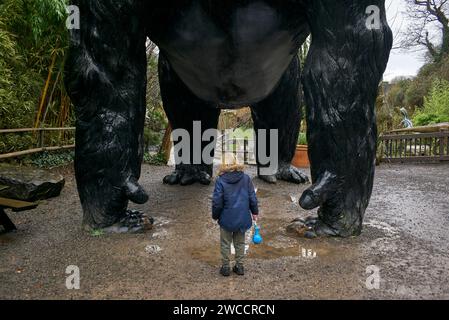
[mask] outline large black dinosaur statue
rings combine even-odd
[[[145,113],[146,69],[146,42],[148,37],[160,47],[159,76],[164,107],[172,127],[192,132],[193,121],[201,121],[202,131],[217,127],[220,109],[251,106],[255,129],[278,129],[279,167],[277,174],[260,176],[272,184],[278,179],[299,183],[307,178],[290,164],[295,149],[300,123],[300,102],[304,93],[307,110],[308,135],[313,185],[304,192],[299,204],[305,209],[319,208],[318,219],[307,220],[307,225],[316,236],[345,236],[360,235],[364,214],[372,192],[377,134],[374,106],[380,82],[387,63],[392,43],[392,35],[385,16],[384,0],[172,0],[156,1],[134,0],[73,0],[80,11],[80,28],[71,32],[71,48],[66,63],[66,86],[76,108],[77,121],[76,144],[76,178],[84,215],[84,223],[87,227],[130,232],[142,229],[141,214],[127,210],[128,200],[142,205],[148,200],[148,195],[138,183],[143,155],[143,133]],[[164,183],[188,185],[195,182],[210,183],[213,168],[207,164],[178,163],[175,172],[164,179]],[[300,70],[297,51],[310,34],[312,42],[304,70]]]

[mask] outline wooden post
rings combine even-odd
[[[168,162],[170,158],[171,148],[171,139],[172,129],[170,123],[166,128],[163,139],[159,152],[164,155],[165,160]]]
[[[446,138],[442,136],[441,136],[439,140],[439,149],[440,149],[439,153],[440,161],[444,161],[443,160],[445,154],[444,153],[444,147]],[[443,129],[439,132],[444,133],[444,129]]]

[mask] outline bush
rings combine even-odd
[[[428,96],[424,98],[424,107],[421,109],[416,111],[414,117],[414,124],[418,126],[422,126],[440,123],[443,122],[449,122],[449,81],[441,79],[436,79],[433,83],[432,87]]]
[[[160,145],[162,141],[163,135],[162,133],[153,131],[149,128],[145,128],[144,131],[144,143],[146,152],[148,150],[150,146],[158,146]]]
[[[65,24],[66,10],[65,6],[69,0],[0,0],[0,128],[26,128],[36,126],[63,126],[70,123],[73,114],[68,103],[62,81],[64,53],[68,43],[68,34]],[[2,134],[0,146],[0,153],[20,150],[28,148],[36,144],[36,139],[18,135],[9,135],[6,139]],[[52,69],[47,96],[42,94],[43,88],[50,73]],[[40,109],[40,103],[41,97],[44,101]]]
[[[145,153],[144,156],[144,163],[151,165],[160,166],[166,165],[166,163],[167,163],[164,155],[160,153],[154,154],[154,155],[147,153]]]

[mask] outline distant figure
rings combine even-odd
[[[401,108],[400,111],[402,114],[404,118],[402,122],[401,123],[404,127],[405,128],[413,128],[413,124],[411,120],[408,117],[408,113],[406,109],[405,108]]]
[[[220,235],[222,262],[222,266],[220,270],[220,274],[227,277],[231,274],[230,258],[231,252],[231,245],[233,242],[235,249],[235,258],[236,262],[233,271],[239,275],[244,275],[245,237],[247,231],[252,227],[253,221],[257,221],[258,213],[258,203],[254,186],[250,177],[244,173],[244,166],[237,163],[235,156],[231,155],[227,155],[219,171],[219,177],[216,182],[213,196],[212,209],[212,216],[214,220],[217,220],[221,228]]]

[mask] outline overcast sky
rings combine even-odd
[[[405,52],[401,50],[393,50],[391,54],[389,63],[386,71],[384,75],[385,80],[389,81],[398,76],[412,76],[416,75],[421,66],[424,64],[423,56],[423,52]],[[393,30],[394,35],[397,35],[400,30],[406,30],[407,26],[407,22],[404,18],[404,14],[403,13],[406,9],[404,0],[387,0],[386,2],[388,19],[389,19],[390,25]]]

